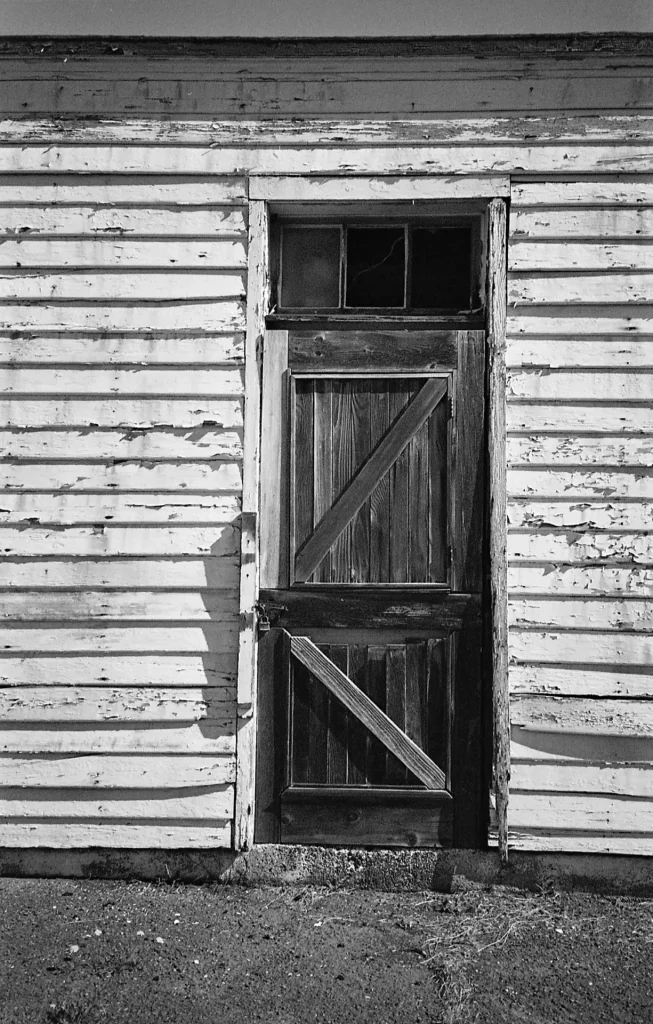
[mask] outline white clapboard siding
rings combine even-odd
[[[21,688],[20,692],[14,688],[0,689],[0,714],[5,722],[166,722],[192,722],[210,718],[228,717],[231,709],[220,688],[162,690],[154,688],[128,687],[115,688],[42,686]]]
[[[46,280],[43,268],[104,269],[163,268],[167,270],[184,268],[211,270],[246,266],[245,242],[233,240],[209,241],[182,240],[171,247],[169,240],[151,241],[132,240],[128,236],[117,239],[96,238],[92,239],[48,240],[31,235],[17,239],[4,239],[0,245],[0,271],[19,268],[41,269],[40,278]],[[144,275],[140,272],[134,279],[143,281]],[[99,277],[97,272],[92,279]]]
[[[99,790],[138,790],[146,787],[161,790],[168,789],[209,787],[235,782],[235,759],[227,755],[206,756],[202,755],[141,755],[128,757],[119,755],[81,755],[73,757],[53,754],[45,757],[12,755],[0,756],[0,776],[4,786],[37,789],[87,789],[91,784],[95,793]]]
[[[244,357],[242,334],[217,334],[193,337],[168,336],[142,337],[106,335],[96,338],[92,334],[84,337],[49,335],[35,337],[11,334],[7,337],[0,336],[0,363],[36,365],[51,364],[69,365],[88,364],[134,364],[139,365],[176,364],[187,368],[189,364],[211,365],[215,366],[241,364]]]
[[[5,462],[2,467],[5,487],[9,490],[65,490],[87,492],[100,490],[170,492],[179,488],[197,492],[214,494],[221,491],[239,492],[242,482],[242,469],[239,462],[231,462],[219,459],[181,463],[170,461],[155,462],[150,458],[135,458],[123,462],[124,456],[117,454],[98,462],[54,463]]]
[[[84,823],[67,821],[63,816],[54,824],[51,819],[55,811],[55,804],[51,803],[51,818],[43,822],[20,822],[10,821],[2,825],[2,841],[4,846],[19,848],[76,849],[98,848],[119,849],[191,849],[211,850],[231,847],[232,825],[231,820],[197,824],[193,822],[186,822],[182,825],[168,824],[167,817],[163,817],[158,824],[137,825],[117,822],[99,824],[94,822]]]
[[[127,593],[134,593],[134,600],[139,600],[141,591],[150,589],[150,599],[154,597],[152,588],[173,592],[177,601],[185,590],[195,591],[195,594],[185,594],[184,601],[195,601],[196,608],[208,598],[211,589],[234,594],[238,579],[239,559],[235,554],[231,556],[210,556],[205,558],[139,559],[92,559],[62,561],[54,557],[0,561],[0,587],[40,591],[39,601],[49,601],[48,591],[52,591],[52,601],[59,601],[63,596],[58,588],[88,592],[88,600],[101,600],[100,596],[92,597],[92,591],[104,588],[119,590],[125,602],[121,607],[129,607]],[[165,598],[162,593],[156,610],[163,615]],[[190,608],[190,603],[182,606]]]
[[[230,650],[226,652],[204,653],[154,653],[112,652],[107,654],[93,651],[52,654],[42,657],[35,651],[28,657],[16,656],[3,658],[0,662],[0,685],[18,687],[47,686],[114,687],[133,686],[135,679],[141,687],[208,687],[221,688],[227,700],[235,695],[236,669],[236,653]]]
[[[135,176],[21,176],[0,179],[0,296],[0,444],[5,490],[0,499],[0,527],[6,559],[0,570],[3,657],[0,672],[0,716],[3,720],[0,804],[0,845],[229,846],[234,804],[242,435],[247,182],[241,177],[142,176]]]
[[[513,738],[509,813],[510,843],[517,849],[653,854],[653,434],[653,279],[653,180],[592,181],[515,184],[511,197],[507,341],[508,388],[509,655]]]
[[[94,789],[68,792],[65,788],[57,794],[57,815],[70,820],[89,819],[101,820],[105,819],[133,821],[156,818],[175,820],[228,820],[233,814],[234,791],[231,785],[210,788],[186,789],[176,796],[174,791],[163,791],[165,795],[159,795],[157,790],[149,792],[146,799],[135,796],[132,790],[115,790],[106,795],[100,795]],[[47,819],[52,817],[52,803],[48,794],[20,789],[0,789],[0,815],[10,821],[18,819]]]

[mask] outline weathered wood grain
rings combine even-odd
[[[246,214],[242,208],[196,207],[179,202],[178,198],[171,199],[167,205],[157,206],[157,194],[166,195],[165,181],[152,176],[143,179],[141,194],[149,188],[149,195],[143,198],[143,206],[127,205],[132,201],[133,189],[128,183],[121,185],[121,179],[111,175],[106,179],[113,184],[105,190],[90,189],[87,196],[82,185],[75,194],[67,194],[63,203],[46,204],[50,185],[46,178],[42,198],[35,186],[38,179],[31,176],[31,195],[24,192],[18,180],[16,194],[8,187],[0,191],[0,202],[2,210],[2,226],[5,233],[3,244],[43,242],[47,236],[80,236],[74,240],[66,239],[68,245],[77,245],[98,239],[114,245],[127,241],[131,250],[135,244],[130,238],[183,238],[196,240],[234,237],[240,239],[246,228]],[[74,176],[60,176],[62,191]],[[60,237],[53,244],[59,248],[65,242]],[[188,187],[192,196],[193,179],[189,179]],[[22,196],[31,205],[21,205]]]
[[[93,754],[110,753],[129,755],[142,753],[161,754],[201,753],[210,754],[235,754],[235,716],[232,711],[228,718],[219,722],[205,721],[200,724],[188,724],[181,726],[159,726],[149,722],[144,728],[94,723],[75,726],[68,722],[63,730],[60,724],[39,727],[15,728],[5,727],[0,743],[2,751],[24,755],[46,753]]]
[[[577,764],[525,763],[516,760],[512,765],[511,782],[511,793],[518,794],[537,793],[566,794],[586,794],[591,797],[631,797],[641,800],[645,798],[653,801],[653,764],[622,767]]]
[[[193,527],[142,526],[114,527],[101,525],[82,527],[0,526],[0,543],[6,557],[26,557],[45,556],[51,558],[56,554],[62,557],[162,556],[167,557],[192,556],[235,556],[239,553],[240,531],[232,525]]]
[[[637,667],[650,666],[653,661],[653,641],[650,636],[630,633],[606,632],[599,636],[596,632],[584,632],[556,630],[551,632],[523,631],[512,629],[510,635],[510,654],[512,663],[571,664],[602,665],[620,667],[630,666]],[[528,724],[526,719],[512,718],[513,724]],[[647,714],[645,704],[636,712],[642,715]],[[528,713],[535,711],[529,704]]]
[[[611,833],[630,832],[649,835],[649,842],[653,844],[653,802],[625,797],[616,797],[585,793],[526,793],[516,792],[511,794],[511,828],[517,830],[535,828],[548,831],[565,830],[576,833],[591,832],[603,834],[609,850]]]
[[[613,829],[603,832],[592,832],[552,831],[546,827],[541,831],[531,830],[522,827],[509,832],[510,847],[516,850],[526,850],[534,852],[566,852],[584,854],[598,854],[651,856],[653,849],[653,837],[645,833],[628,835],[616,834]]]
[[[653,178],[644,176],[630,178],[620,175],[617,179],[596,177],[592,180],[536,182],[513,182],[511,186],[511,198],[515,209],[520,210],[524,207],[552,207],[556,205],[587,206],[600,208],[614,206],[621,208],[628,205],[641,206],[653,206]]]
[[[573,307],[566,307],[558,311],[557,315],[545,307],[518,308],[509,312],[507,327],[508,336],[533,335],[540,337],[561,337],[576,338],[626,335],[631,339],[639,334],[650,335],[653,331],[653,303],[647,308],[632,309],[624,303],[613,306],[609,311],[600,306],[587,307],[574,313]]]
[[[517,273],[551,271],[618,271],[629,270],[640,271],[653,269],[653,245],[637,244],[630,242],[579,242],[539,240],[537,242],[523,241],[518,237],[511,241],[509,253],[509,271]]]
[[[460,177],[452,174],[445,176],[431,176],[424,178],[402,175],[387,175],[375,177],[360,175],[353,177],[321,177],[318,181],[307,177],[280,175],[252,177],[250,181],[250,197],[276,202],[345,201],[349,202],[381,200],[388,201],[421,201],[465,199],[470,200],[485,196],[509,195],[509,177],[496,175],[479,177],[468,176]]]
[[[45,754],[25,757],[18,755],[6,755],[0,758],[0,775],[4,786],[13,787],[47,789],[88,789],[91,785],[94,791],[172,789],[208,787],[235,782],[236,770],[235,759],[227,755],[208,756],[204,755],[76,755]]]
[[[80,578],[77,582],[78,589],[72,592],[57,590],[47,576],[42,573],[40,583],[43,589],[0,592],[0,614],[5,621],[85,621],[97,619],[114,620],[189,622],[221,622],[234,619],[238,613],[237,599],[230,589],[206,589],[189,592],[172,590],[154,591],[125,589],[118,591],[95,591],[87,589]],[[137,570],[133,567],[132,587],[143,586]],[[128,581],[123,572],[122,586],[126,586]]]
[[[570,433],[574,434],[583,431],[601,434],[636,434],[640,433],[653,434],[653,408],[650,403],[640,405],[621,403],[594,404],[590,401],[585,404],[573,404],[569,402],[543,403],[517,402],[513,400],[507,404],[507,428],[510,433],[525,433],[536,434],[545,432],[563,434]]]
[[[634,341],[622,338],[609,341],[596,341],[590,340],[576,341],[569,339],[563,341],[535,338],[512,340],[508,346],[507,363],[509,367],[536,367],[562,369],[578,369],[593,368],[600,370],[627,369],[631,367],[653,369],[653,336],[650,340]]]
[[[618,698],[648,699],[653,697],[653,674],[646,669],[632,672],[627,665],[623,671],[602,666],[585,668],[574,665],[566,666],[537,665],[512,665],[510,669],[510,690],[515,695],[532,695],[537,694],[562,697],[588,697],[605,699]],[[536,751],[529,755],[520,752],[519,756],[536,756]]]
[[[98,281],[100,270],[159,268],[168,270],[195,269],[212,270],[230,270],[246,267],[246,247],[244,241],[237,240],[214,241],[176,240],[172,247],[170,241],[132,240],[128,237],[108,238],[42,239],[31,234],[17,239],[5,238],[0,243],[0,266],[3,272],[11,268],[26,271],[40,271],[39,277],[51,287],[50,298],[57,293],[51,288],[55,278],[63,280],[62,275],[55,275],[54,268],[97,270],[92,279],[97,292],[101,291],[102,280]],[[134,274],[134,280],[147,281],[147,275]],[[211,294],[220,294],[220,284],[211,278],[217,289]],[[44,268],[52,268],[48,278]],[[63,223],[58,230],[63,234]],[[142,297],[148,297],[145,289]],[[109,294],[105,288],[102,294]]]
[[[625,596],[646,596],[652,592],[653,582],[653,568],[636,567],[574,566],[547,564],[540,566],[533,566],[519,564],[508,567],[508,581],[509,591],[516,596],[527,593],[546,593],[570,596],[577,595],[606,595],[617,594]]]
[[[231,333],[186,337],[177,335],[140,337],[112,335],[78,337],[74,335],[17,335],[11,331],[8,336],[0,337],[0,362],[12,365],[29,364],[69,364],[83,368],[83,364],[135,364],[139,365],[176,364],[188,369],[198,364],[215,367],[241,365],[244,356],[242,335]]]
[[[630,273],[618,272],[609,273],[598,271],[592,274],[566,271],[551,271],[545,274],[538,272],[511,273],[508,280],[508,304],[516,308],[525,303],[540,305],[559,305],[572,304],[577,307],[603,305],[626,302],[632,305],[650,305],[653,289],[653,274],[639,267]]]
[[[210,623],[199,626],[192,625],[142,626],[110,626],[100,627],[80,623],[77,627],[67,626],[54,627],[51,623],[47,629],[5,625],[0,631],[0,637],[5,657],[22,653],[38,655],[38,653],[135,653],[150,652],[228,654],[234,650],[237,622],[235,617],[218,623]]]
[[[39,789],[33,790],[4,788],[0,789],[0,815],[10,823],[22,818],[26,823],[34,819],[49,819],[53,817],[73,821],[81,819],[113,819],[117,821],[136,822],[140,819],[152,819],[202,821],[229,820],[233,814],[234,791],[232,784],[209,788],[203,787],[178,794],[176,790],[164,790],[162,796],[155,790],[138,796],[131,790],[115,790],[101,796],[94,790],[62,790],[55,794],[43,794]]]
[[[530,696],[515,696],[512,704],[511,717],[513,725],[527,730],[556,731],[568,733],[590,733],[616,736],[653,737],[653,707],[650,701],[615,700],[607,701],[589,699]]]
[[[653,634],[653,601],[633,599],[623,600],[613,594],[611,598],[586,600],[581,598],[571,600],[565,597],[554,600],[537,599],[522,597],[512,599],[509,604],[509,619],[511,628],[566,629],[597,630],[603,632],[607,630],[621,630]]]
[[[34,268],[24,268],[11,273],[6,267],[0,273],[0,298],[14,302],[26,300],[75,300],[99,302],[118,300],[146,302],[153,301],[238,299],[245,296],[244,276],[240,272],[208,269],[203,273],[161,271],[157,273],[139,272],[88,273],[78,270],[57,274]]]
[[[517,208],[511,211],[511,237],[516,241],[523,237],[543,239],[568,238],[577,241],[581,239],[621,239],[628,241],[638,237],[643,239],[653,236],[653,200],[647,195],[648,206],[632,207],[619,205],[595,209],[581,209],[573,208],[534,210]]]
[[[508,533],[508,558],[513,561],[552,562],[561,562],[574,565],[591,562],[607,564],[641,564],[649,566],[653,563],[653,535],[638,533],[626,534],[594,533],[570,529],[565,532]]]
[[[544,367],[536,369],[511,370],[508,375],[507,384],[508,402],[513,398],[554,402],[587,401],[632,402],[636,401],[650,402],[653,385],[653,376],[638,370],[628,372],[613,370],[609,372],[591,372],[560,370]]]
[[[222,688],[226,701],[235,697],[236,671],[236,645],[230,650],[216,653],[148,654],[130,652],[105,654],[100,652],[66,653],[48,652],[45,656],[33,651],[29,657],[5,657],[0,664],[0,685],[18,687],[43,686],[118,687],[133,686],[135,679],[142,687],[181,687],[188,686]]]
[[[67,207],[78,205],[118,207],[121,203],[132,207],[135,214],[139,208],[149,211],[161,206],[171,208],[200,206],[219,210],[221,204],[236,204],[238,209],[225,211],[227,216],[241,217],[238,223],[242,226],[246,218],[247,180],[233,173],[221,178],[214,176],[204,179],[176,177],[168,174],[155,178],[136,175],[118,179],[108,176],[63,177],[55,172],[50,178],[45,176],[36,180],[32,175],[16,175],[0,177],[0,204],[3,208],[3,217],[19,204],[44,209],[59,207],[54,214],[65,217]]]
[[[67,822],[13,822],[0,825],[0,841],[3,846],[20,848],[39,847],[58,849],[67,849],[105,847],[112,849],[168,849],[172,848],[203,849],[230,848],[232,827],[230,820],[203,823],[199,826],[190,822],[183,825],[170,825],[164,819],[155,825],[135,825],[123,823]]]
[[[0,561],[0,586],[4,588],[39,588],[42,596],[44,590],[60,588],[89,592],[89,600],[93,600],[92,592],[102,588],[108,588],[134,592],[135,600],[139,600],[138,591],[159,589],[159,612],[163,612],[164,593],[171,590],[178,595],[173,599],[178,601],[183,588],[204,594],[216,589],[234,593],[240,565],[238,553],[230,556],[210,556],[206,558],[174,557],[168,560],[153,557],[124,559],[75,559],[61,560],[56,557],[4,560]],[[184,600],[194,602],[197,594],[188,594]]]
[[[287,402],[287,367],[288,331],[270,331],[264,335],[263,364],[263,381],[261,413],[260,518],[260,583],[262,587],[286,586],[289,578],[288,530],[289,518],[286,493],[286,481],[289,468],[288,438],[281,428],[288,413]]]
[[[238,367],[186,369],[149,368],[133,367],[126,369],[115,368],[45,367],[20,367],[8,366],[0,371],[0,393],[5,397],[14,394],[36,395],[49,394],[60,398],[64,395],[78,396],[91,394],[115,397],[119,395],[188,395],[194,397],[241,396],[243,391],[243,371]]]
[[[41,462],[36,464],[17,461],[3,463],[3,477],[6,490],[20,490],[101,491],[105,490],[168,493],[180,489],[198,493],[239,492],[241,485],[241,467],[238,461],[221,460],[191,461],[162,460],[158,462],[147,458],[126,458],[117,451],[114,456],[99,461]]]

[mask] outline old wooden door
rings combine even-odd
[[[256,841],[394,846],[480,846],[484,832],[481,664],[484,536],[484,332],[299,330],[270,332],[265,339],[262,444],[260,643]]]

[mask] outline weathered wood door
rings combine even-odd
[[[262,442],[260,645],[256,840],[296,843],[402,846],[480,846],[484,830],[481,662],[484,535],[484,332],[299,330],[269,332],[265,340]]]

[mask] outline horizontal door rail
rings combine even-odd
[[[327,689],[337,697],[348,710],[430,790],[445,790],[446,778],[444,773],[412,739],[404,732],[344,673],[306,636],[290,636],[290,651]]]

